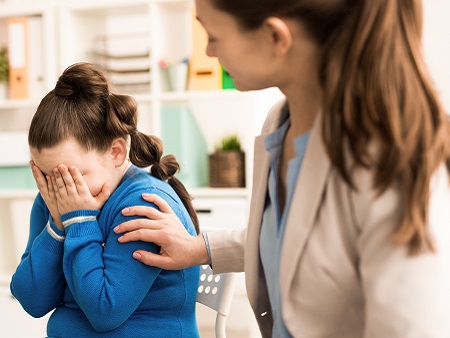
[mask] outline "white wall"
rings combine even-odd
[[[439,92],[446,111],[450,114],[450,0],[423,0],[424,16],[424,23],[423,38],[425,59],[428,65],[436,86]]]

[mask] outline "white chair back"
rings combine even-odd
[[[201,265],[199,284],[197,295],[197,302],[202,304],[212,309],[217,312],[215,327],[216,338],[226,338],[225,328],[226,320],[229,314],[235,286],[235,281],[236,275],[233,273],[227,273],[214,275],[209,265]]]

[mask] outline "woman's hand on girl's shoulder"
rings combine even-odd
[[[161,247],[159,254],[156,254],[142,250],[138,250],[133,254],[133,258],[147,265],[156,266],[168,270],[174,270],[183,269],[192,266],[208,263],[208,256],[205,243],[202,235],[196,236],[191,236],[165,200],[158,196],[153,194],[143,194],[143,199],[156,205],[160,209],[144,206],[136,206],[127,208],[122,211],[123,215],[128,216],[143,216],[147,218],[134,219],[123,223],[117,226],[114,230],[117,234],[124,234],[118,238],[119,242],[124,243],[134,241],[140,241],[151,242]]]

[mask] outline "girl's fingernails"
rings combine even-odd
[[[122,214],[128,214],[129,212],[129,208],[126,208],[122,210]]]
[[[117,226],[112,230],[117,233],[119,228],[119,226]]]
[[[134,252],[132,256],[133,258],[139,261],[140,261],[142,256],[141,255],[139,252]]]

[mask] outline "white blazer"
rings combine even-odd
[[[328,160],[321,137],[321,116],[319,115],[314,124],[294,193],[286,225],[281,256],[280,281],[283,320],[293,337],[314,338],[450,338],[450,182],[444,166],[437,172],[432,183],[430,214],[431,229],[438,250],[436,254],[429,253],[412,257],[408,256],[405,247],[395,247],[389,239],[400,218],[400,194],[394,185],[379,196],[372,188],[372,172],[360,169],[352,175],[358,191],[351,190]],[[259,253],[259,239],[269,171],[269,157],[264,146],[264,137],[279,127],[283,101],[274,106],[266,119],[261,135],[255,139],[253,189],[248,227],[225,232],[212,232],[208,234],[214,273],[245,271],[248,296],[263,337],[271,337],[273,323],[267,288]]]

